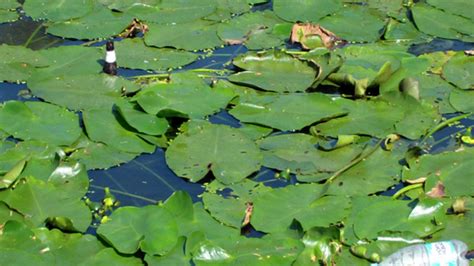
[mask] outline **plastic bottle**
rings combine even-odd
[[[374,265],[385,266],[469,266],[469,261],[465,256],[468,251],[468,248],[466,244],[458,240],[452,240],[448,241],[420,244],[406,247],[392,254],[380,263]]]

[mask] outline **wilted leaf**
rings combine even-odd
[[[335,34],[325,29],[318,24],[304,23],[297,23],[293,25],[290,40],[293,43],[300,43],[304,49],[312,49],[320,47],[332,48],[336,42],[341,41]]]

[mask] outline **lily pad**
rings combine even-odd
[[[164,24],[181,23],[194,21],[204,17],[212,13],[216,10],[217,5],[215,0],[202,0],[198,1],[190,0],[182,0],[146,1],[140,0],[142,1],[128,1],[116,3],[112,3],[109,8],[120,10],[134,17],[144,21]]]
[[[78,118],[74,113],[70,112],[63,108],[43,102],[27,102],[9,101],[0,108],[0,128],[17,138],[28,140],[37,139],[55,145],[71,145],[80,135],[81,131]]]
[[[202,118],[208,115],[215,113],[221,109],[226,107],[228,103],[235,95],[227,89],[212,88],[194,74],[186,73],[182,74],[171,74],[169,83],[158,83],[150,85],[137,94],[134,98],[145,111],[150,114],[164,116],[186,116],[192,118]]]
[[[173,47],[186,50],[199,50],[216,47],[222,45],[223,43],[219,38],[217,34],[217,24],[214,22],[200,20],[179,24],[161,25],[163,24],[149,24],[149,31],[145,36],[145,42],[148,46],[165,47]]]
[[[159,49],[145,46],[141,39],[136,38],[134,39],[126,39],[115,44],[118,58],[118,66],[135,69],[142,69],[165,70],[171,68],[176,68],[190,63],[194,61],[198,58],[198,55],[189,52],[173,49],[165,48]]]
[[[109,243],[120,252],[126,254],[135,254],[139,249],[150,255],[163,255],[170,251],[176,244],[178,240],[178,228],[175,220],[169,212],[162,207],[150,205],[142,208],[132,207],[123,207],[113,212],[110,218],[110,221],[100,226],[97,231],[98,235]]]
[[[244,69],[245,71],[234,74],[229,77],[229,81],[255,86],[268,91],[285,92],[290,92],[305,91],[315,81],[317,73],[313,67],[283,52],[273,51],[258,53],[252,52],[239,56],[233,60],[233,64],[240,68]]]
[[[0,9],[14,9],[20,6],[20,3],[16,0],[5,0],[0,3]]]
[[[470,196],[474,194],[474,182],[470,177],[474,172],[472,167],[473,155],[474,151],[470,148],[465,150],[456,152],[447,152],[435,155],[424,155],[420,157],[416,164],[410,165],[410,169],[404,169],[403,174],[403,180],[415,180],[421,178],[426,178],[425,185],[425,191],[429,192],[437,186],[440,181],[442,185],[442,193],[446,196]]]
[[[57,187],[51,183],[42,181],[30,176],[27,180],[20,181],[14,189],[7,190],[0,193],[0,200],[4,202],[11,208],[16,210],[24,215],[35,226],[40,226],[44,225],[47,219],[59,218],[66,219],[72,223],[72,228],[68,229],[83,232],[87,229],[91,221],[91,216],[89,208],[83,202],[80,197],[75,197],[64,191],[59,187]]]
[[[453,106],[456,111],[468,113],[469,112],[474,113],[474,103],[472,100],[474,96],[474,91],[470,90],[469,91],[453,90],[450,95],[449,98],[449,103]]]
[[[256,96],[251,98],[244,102],[241,102],[229,112],[241,121],[249,123],[255,123],[268,126],[282,130],[297,130],[322,120],[342,115],[346,112],[340,106],[338,102],[323,94],[319,93],[292,93],[294,94]]]
[[[95,3],[95,7],[88,13],[81,17],[70,20],[57,22],[48,26],[47,32],[51,34],[63,37],[77,39],[91,39],[106,38],[120,34],[132,21],[133,17],[130,15],[112,11],[101,5]],[[82,3],[80,9],[84,8]]]
[[[155,150],[154,146],[148,143],[137,135],[138,134],[126,128],[124,128],[118,119],[114,114],[111,109],[93,109],[83,112],[83,117],[86,130],[90,139],[97,142],[102,142],[111,147],[115,148],[124,152],[139,153],[145,152],[150,154]]]
[[[255,143],[236,129],[222,125],[215,125],[207,123],[190,124],[187,130],[174,139],[166,152],[166,159],[169,166],[177,175],[191,180],[192,182],[196,182],[204,178],[207,173],[212,171],[215,177],[222,182],[227,183],[234,183],[242,180],[255,171],[259,170],[262,157]]]
[[[323,18],[319,23],[325,28],[332,32],[337,36],[348,41],[357,42],[370,42],[377,41],[381,36],[385,23],[380,12],[366,7],[354,5],[350,5],[340,10],[334,15]]]
[[[450,39],[458,39],[469,42],[474,41],[474,24],[472,20],[440,10],[421,2],[415,4],[411,9],[413,14],[414,22],[419,30],[427,34],[438,37]],[[442,17],[442,20],[438,19]]]
[[[54,78],[47,78],[45,79],[33,77],[28,81],[28,86],[34,95],[45,100],[56,104],[61,105],[73,110],[87,110],[97,108],[104,108],[108,106],[111,108],[115,102],[121,97],[122,93],[126,92],[130,93],[139,89],[137,85],[121,77],[107,75],[105,74],[83,74],[79,75],[66,75]]]
[[[438,8],[453,14],[462,16],[469,19],[474,20],[474,15],[471,11],[474,7],[474,6],[473,2],[460,0],[454,0],[447,2],[448,1],[438,0],[427,0],[427,3]]]
[[[442,75],[446,80],[455,85],[460,89],[469,90],[474,90],[474,75],[471,73],[474,73],[474,57],[470,56],[462,55],[464,54],[460,53],[451,58],[444,67]]]
[[[0,23],[12,22],[17,20],[19,18],[19,14],[15,11],[6,10],[0,9]]]
[[[300,21],[306,22],[307,21],[314,22],[318,22],[322,18],[328,15],[330,15],[342,8],[342,4],[340,1],[328,0],[298,0],[294,1],[280,0],[273,0],[273,6],[274,10],[277,15],[285,20],[293,22]]]
[[[141,111],[137,106],[125,100],[123,100],[116,103],[119,111],[121,115],[125,120],[128,124],[140,132],[151,135],[160,135],[164,134],[167,130],[169,126],[167,120]]]
[[[94,6],[94,0],[82,0],[78,1],[72,0],[28,0],[24,3],[23,7],[28,16],[30,16],[34,19],[47,19],[51,21],[63,21],[75,18],[81,17],[91,12]]]
[[[251,223],[256,230],[264,232],[281,232],[287,229],[291,224],[294,219],[298,220],[305,230],[315,226],[328,226],[333,223],[340,221],[348,215],[350,204],[349,199],[344,196],[330,196],[320,197],[324,186],[317,184],[307,184],[303,185],[289,186],[283,188],[279,188],[263,193],[254,200],[253,205],[253,214],[251,219]],[[267,223],[270,219],[273,223]]]
[[[242,15],[236,18],[220,24],[217,32],[220,38],[227,44],[238,44],[245,43],[249,49],[254,49],[271,48],[280,45],[283,41],[282,39],[277,37],[272,34],[273,26],[278,23],[283,22],[270,11],[265,11],[263,12],[253,12]],[[261,45],[256,46],[255,38],[265,38]],[[264,34],[264,37],[260,36]]]

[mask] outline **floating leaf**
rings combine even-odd
[[[163,255],[170,251],[176,244],[178,240],[178,228],[175,220],[169,212],[162,207],[150,205],[142,208],[132,207],[123,207],[113,212],[108,222],[100,226],[97,231],[98,235],[103,238],[121,253],[130,254],[135,254],[139,249],[150,255]]]
[[[82,74],[80,75],[66,75],[54,78],[38,79],[34,77],[28,81],[28,86],[35,96],[56,104],[61,105],[73,110],[87,110],[97,108],[105,108],[108,106],[111,108],[115,102],[119,99],[124,92],[133,92],[139,89],[137,85],[121,77],[107,75],[105,74]]]
[[[18,19],[19,18],[19,14],[15,11],[6,10],[0,9],[0,23],[12,22]]]
[[[449,98],[449,102],[457,111],[462,112],[468,113],[469,112],[474,113],[474,103],[472,100],[474,96],[474,92],[473,90],[465,91],[454,89],[450,94]]]
[[[314,81],[317,74],[315,69],[310,65],[282,52],[274,51],[259,53],[252,52],[245,54],[239,56],[233,60],[233,64],[240,68],[246,70],[229,76],[229,80],[233,82],[256,86],[264,90],[280,92],[290,92],[305,91]]]
[[[470,196],[474,194],[474,181],[468,176],[471,176],[473,172],[472,162],[474,157],[472,149],[466,149],[466,150],[455,152],[447,152],[435,155],[424,155],[420,157],[416,164],[410,165],[410,169],[404,169],[403,174],[403,180],[411,180],[423,177],[427,178],[425,185],[425,191],[430,191],[440,180],[444,187],[446,196]]]
[[[194,183],[204,178],[207,173],[211,171],[216,178],[222,182],[227,183],[234,183],[242,180],[255,171],[259,170],[261,163],[261,156],[260,152],[254,143],[244,135],[236,129],[222,125],[215,125],[207,123],[199,123],[195,124],[190,124],[188,129],[173,140],[166,152],[166,159],[169,166],[177,175],[189,179]]]
[[[142,69],[165,70],[171,68],[176,68],[190,63],[194,61],[198,58],[198,55],[189,52],[173,49],[164,48],[160,49],[144,46],[142,39],[136,38],[134,39],[126,39],[120,42],[117,42],[115,46],[118,59],[118,63],[120,67],[123,67],[135,69]]]
[[[302,224],[304,231],[315,226],[327,226],[343,219],[347,215],[350,204],[349,200],[343,196],[329,196],[321,197],[323,186],[318,184],[304,184],[306,185],[289,186],[282,188],[274,189],[265,193],[263,193],[254,200],[254,208],[251,223],[256,230],[267,232],[281,232],[287,229],[291,224],[294,218]],[[272,224],[267,222],[272,220]]]
[[[460,39],[464,41],[472,42],[474,39],[472,36],[474,35],[474,23],[469,19],[448,13],[432,7],[424,3],[416,3],[411,9],[414,21],[418,29],[423,32],[430,35],[450,39]],[[444,18],[441,20],[438,18]]]
[[[318,24],[304,23],[297,23],[293,25],[290,39],[292,43],[300,43],[304,49],[312,49],[320,47],[332,48],[336,42],[341,40],[333,33],[325,29]]]
[[[442,75],[446,80],[455,85],[459,88],[466,90],[470,89],[474,89],[474,75],[471,73],[474,73],[474,56],[467,56],[460,53],[451,58],[445,66],[444,66]]]
[[[184,249],[185,251],[185,245],[186,237],[179,237],[177,242],[174,248],[165,255],[163,256],[152,256],[147,254],[145,257],[146,264],[151,266],[168,265],[188,265],[191,258],[185,254]]]
[[[471,1],[455,0],[449,1],[449,2],[441,0],[427,0],[427,3],[438,8],[453,14],[462,16],[469,19],[474,20],[474,15],[470,10],[474,9],[474,5]]]
[[[123,100],[116,103],[119,111],[121,115],[128,124],[140,132],[151,135],[161,135],[165,133],[169,127],[167,119],[162,118],[143,112],[136,106],[127,101]]]
[[[128,14],[118,13],[120,12],[114,12],[96,3],[95,6],[89,13],[82,17],[66,21],[62,21],[54,23],[48,26],[47,32],[51,34],[63,37],[78,39],[89,39],[106,38],[120,34],[130,23],[132,21],[133,17]],[[79,9],[83,8],[82,3]]]
[[[110,109],[91,109],[93,110],[84,111],[83,116],[85,127],[88,135],[91,140],[104,143],[111,147],[112,147],[124,152],[139,153],[143,152],[150,153],[154,151],[154,146],[141,139],[136,133],[122,126],[120,122]]]
[[[15,9],[20,6],[20,3],[16,0],[5,0],[0,3],[0,9]]]
[[[170,78],[170,83],[158,83],[151,85],[144,89],[134,98],[143,109],[148,113],[153,115],[158,114],[161,116],[187,116],[191,118],[201,118],[214,113],[225,107],[235,95],[229,90],[210,87],[194,74],[184,73],[186,74],[173,74]]]
[[[229,112],[243,122],[251,123],[255,123],[268,126],[282,130],[297,130],[319,121],[333,117],[339,116],[345,113],[340,107],[338,101],[320,93],[292,93],[294,94],[255,96],[246,101],[240,103]]]
[[[295,1],[279,0],[273,0],[273,7],[276,14],[280,17],[286,20],[294,22],[299,21],[307,22],[306,21],[316,22],[322,18],[326,16],[334,13],[340,9],[342,5],[339,1],[329,0],[299,0]]]
[[[20,161],[2,177],[0,179],[0,187],[3,188],[7,188],[11,186],[17,179],[20,175],[24,168],[26,163],[26,160],[24,159]]]
[[[191,50],[200,50],[208,48],[213,48],[221,45],[222,43],[217,34],[217,23],[199,20],[187,23],[163,25],[159,24],[149,24],[149,31],[145,36],[145,43],[150,46],[163,47],[174,47],[180,49]]]
[[[75,18],[81,17],[92,11],[94,4],[94,0],[82,0],[78,1],[74,0],[28,0],[24,3],[23,7],[26,13],[34,19],[47,19],[51,21],[63,21]]]
[[[283,22],[270,11],[264,11],[262,12],[254,12],[245,14],[223,23],[219,24],[217,32],[220,38],[227,44],[238,44],[245,43],[249,49],[258,49],[275,47],[282,44],[283,40],[272,34],[273,26],[278,23]]]
[[[49,182],[47,183],[30,176],[27,180],[21,180],[14,189],[0,192],[0,199],[7,204],[11,208],[16,210],[21,213],[35,226],[39,226],[44,225],[47,219],[60,218],[65,218],[72,223],[72,228],[66,228],[69,230],[76,230],[84,233],[91,221],[91,216],[89,208],[81,201],[81,197],[76,197]]]
[[[39,140],[56,145],[70,145],[80,136],[81,130],[79,126],[78,118],[74,113],[70,112],[63,108],[53,105],[41,102],[27,102],[9,101],[0,108],[0,128],[17,138],[28,140],[34,139]]]
[[[368,42],[377,41],[380,37],[383,31],[382,30],[385,24],[384,20],[381,17],[380,13],[366,7],[354,5],[350,5],[345,7],[334,15],[326,17],[319,21],[320,25],[332,32],[344,40],[356,42]]]

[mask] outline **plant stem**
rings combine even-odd
[[[472,113],[468,113],[466,114],[460,115],[449,119],[439,124],[430,131],[425,136],[421,141],[420,144],[423,144],[428,138],[441,129],[449,125],[450,124],[458,121],[468,117],[472,115]]]
[[[39,24],[38,26],[29,37],[26,42],[25,42],[23,46],[26,47],[28,47],[32,40],[37,34],[41,28],[42,26],[42,24]]]
[[[110,189],[110,191],[116,194],[120,194],[126,196],[139,199],[145,201],[155,204],[159,202],[157,201],[152,199],[137,195],[133,194],[118,190],[112,189]],[[100,189],[102,190],[106,188],[104,187],[91,184],[90,185],[91,188]]]
[[[363,160],[367,158],[375,152],[380,146],[384,139],[382,139],[378,141],[375,146],[364,155],[362,155],[345,166],[336,172],[330,177],[326,180],[325,184],[331,183],[331,182],[341,174],[349,169]]]
[[[395,193],[392,197],[392,199],[396,199],[400,197],[403,194],[411,190],[419,188],[423,186],[423,183],[416,183],[418,184],[413,184],[402,188]]]

